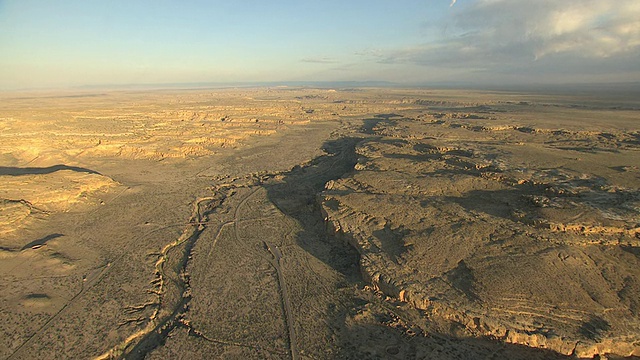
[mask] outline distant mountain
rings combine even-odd
[[[400,83],[372,80],[374,81],[280,81],[258,82],[194,82],[172,83],[124,84],[105,84],[77,86],[72,88],[78,90],[132,90],[193,89],[208,89],[266,87],[318,88],[337,88],[341,89],[354,88],[419,88],[442,89],[475,90],[527,92],[567,94],[580,95],[593,95],[611,97],[640,95],[640,82],[610,83],[575,83],[557,84],[539,83],[517,84],[491,84],[457,81],[453,81],[409,83]]]

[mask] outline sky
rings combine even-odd
[[[640,82],[640,0],[352,0],[232,0],[0,0],[0,89],[50,88],[95,85],[137,84],[324,81],[387,81],[402,84],[454,83],[484,85]]]

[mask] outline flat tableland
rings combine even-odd
[[[279,87],[271,88],[28,93],[0,93],[0,358],[140,358],[445,359],[478,358],[544,359],[640,356],[640,101],[634,96],[587,93],[581,95],[417,89],[316,89]]]

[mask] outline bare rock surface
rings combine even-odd
[[[640,356],[640,191],[638,114],[640,107],[635,96],[599,97],[445,90],[264,88],[173,91],[112,91],[101,93],[1,93],[0,105],[0,359],[60,358],[414,359],[548,359]]]
[[[631,179],[611,170],[611,164],[625,164],[640,151],[633,128],[603,136],[601,132],[572,131],[546,127],[545,122],[528,127],[490,128],[491,121],[463,120],[449,114],[451,120],[441,121],[441,113],[412,118],[398,117],[374,120],[363,131],[374,136],[360,142],[355,151],[359,157],[353,173],[336,181],[329,182],[320,197],[329,230],[358,248],[364,280],[384,293],[425,311],[429,317],[457,324],[470,334],[500,339],[506,342],[551,349],[561,354],[583,357],[612,353],[626,356],[638,353],[640,325],[636,295],[629,296],[631,289],[639,289],[637,248],[640,244],[640,192],[637,173]],[[577,140],[590,143],[591,151],[556,146]],[[606,162],[601,154],[607,151]]]

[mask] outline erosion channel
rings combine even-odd
[[[640,356],[640,174],[637,163],[640,141],[637,124],[639,105],[636,99],[609,102],[573,96],[509,93],[384,89],[277,89],[111,92],[99,97],[44,97],[35,108],[24,98],[5,95],[0,110],[3,142],[0,172],[0,266],[2,277],[0,357],[8,359],[52,358],[141,359],[194,358],[274,359],[550,359]]]

